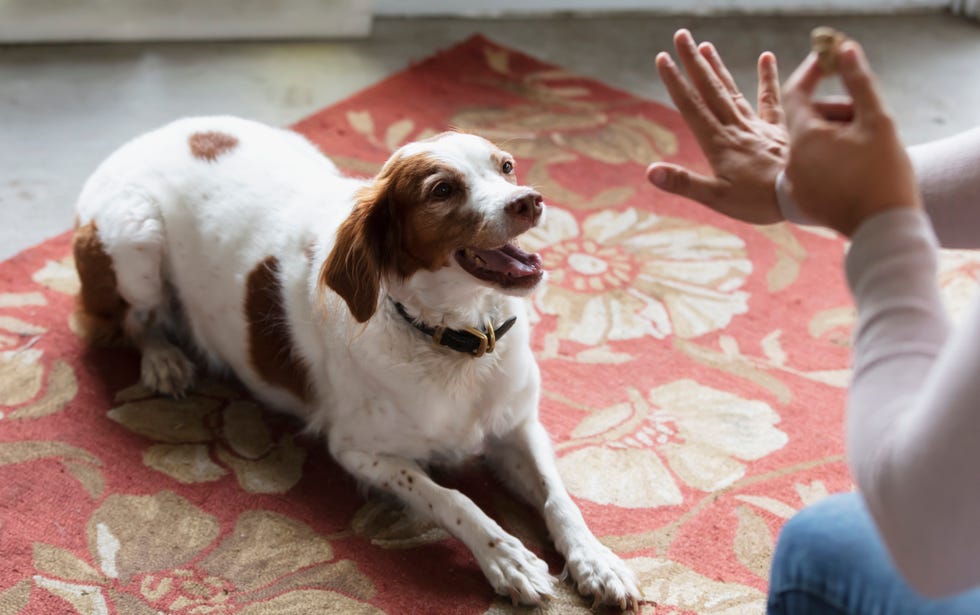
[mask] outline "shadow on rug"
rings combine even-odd
[[[843,244],[826,233],[782,226],[744,226],[646,186],[643,170],[658,158],[706,169],[695,143],[675,112],[474,37],[294,126],[351,174],[371,175],[397,146],[454,126],[486,136],[516,155],[520,178],[540,189],[550,207],[545,225],[526,236],[525,246],[541,252],[552,277],[531,302],[535,320],[534,346],[544,375],[541,417],[553,436],[563,477],[596,535],[635,568],[644,594],[642,613],[757,614],[764,610],[767,570],[776,532],[790,514],[830,492],[851,488],[843,460],[842,413],[853,314],[840,272]],[[73,331],[73,293],[78,289],[66,234],[0,265],[0,613],[240,614],[309,613],[526,613],[494,595],[468,550],[441,530],[406,519],[386,501],[365,501],[317,442],[299,436],[299,425],[255,405],[236,385],[207,380],[182,402],[155,397],[138,387],[138,356],[127,350],[88,350]],[[478,466],[441,478],[466,493],[560,572],[563,563],[551,548],[542,520],[504,491]],[[588,605],[566,585],[543,613],[589,613]],[[963,263],[946,271],[950,288],[966,273]]]

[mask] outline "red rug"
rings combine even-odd
[[[551,273],[549,285],[532,299],[537,322],[533,341],[544,376],[542,419],[554,437],[564,479],[597,536],[629,562],[641,580],[644,613],[756,614],[763,611],[767,571],[776,532],[794,511],[830,492],[851,488],[842,456],[842,414],[852,312],[840,272],[843,244],[829,235],[782,225],[764,228],[739,224],[647,186],[643,170],[658,158],[705,168],[697,146],[675,112],[475,37],[295,125],[349,172],[368,175],[399,145],[455,126],[492,138],[517,156],[520,177],[540,188],[551,207],[547,223],[524,243],[541,252]],[[138,356],[126,350],[88,350],[74,332],[70,316],[77,286],[66,233],[0,265],[0,613],[179,614],[364,613],[506,613],[514,609],[494,595],[468,551],[443,531],[406,520],[385,502],[366,501],[316,442],[298,436],[298,425],[256,405],[235,385],[206,381],[183,403],[151,396],[138,387]],[[476,466],[439,478],[473,497],[488,513],[561,571],[541,520]],[[543,613],[589,613],[588,604],[566,586]],[[971,265],[965,260],[948,271],[948,286],[958,290]]]

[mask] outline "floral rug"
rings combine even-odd
[[[550,206],[547,222],[523,243],[541,252],[552,277],[530,302],[536,323],[533,342],[544,376],[542,419],[553,435],[564,479],[597,537],[625,558],[641,580],[643,613],[753,614],[762,613],[772,544],[781,524],[798,509],[830,492],[852,488],[843,462],[842,413],[853,311],[839,271],[844,245],[828,233],[786,226],[750,227],[649,188],[642,173],[648,162],[663,159],[704,168],[698,149],[675,112],[475,37],[295,125],[349,172],[369,176],[398,145],[454,126],[488,136],[517,156],[520,177],[540,188]],[[183,402],[154,397],[138,386],[138,356],[129,350],[88,349],[77,336],[71,315],[77,284],[66,233],[0,265],[0,612],[109,614],[490,613],[527,612],[494,595],[468,551],[443,531],[406,518],[389,501],[365,500],[318,442],[299,435],[299,424],[260,407],[232,382],[205,381]],[[560,572],[563,564],[550,545],[541,517],[512,497],[476,463],[438,479],[466,493]],[[941,282],[958,300],[973,292],[976,262],[963,254],[948,257]],[[589,613],[588,604],[565,585],[542,613]]]

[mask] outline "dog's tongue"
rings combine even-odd
[[[484,262],[481,267],[515,277],[521,277],[535,274],[540,270],[541,260],[537,254],[531,254],[524,251],[512,244],[507,244],[501,248],[486,250],[472,249],[472,253]]]

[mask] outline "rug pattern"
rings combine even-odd
[[[668,160],[707,170],[696,146],[676,112],[536,60],[476,36],[294,125],[348,172],[370,176],[398,145],[454,127],[487,136],[515,155],[521,179],[540,188],[550,207],[545,225],[526,236],[524,246],[541,252],[552,277],[528,304],[535,325],[533,343],[545,379],[540,413],[554,440],[563,477],[595,533],[637,572],[643,593],[642,613],[755,614],[764,611],[767,569],[780,524],[802,507],[832,492],[851,488],[843,458],[842,414],[853,312],[840,272],[844,245],[825,231],[786,226],[744,226],[646,186],[642,170],[653,160]],[[71,316],[77,283],[66,233],[0,265],[0,613],[173,614],[394,613],[527,613],[493,594],[469,552],[442,530],[405,517],[390,501],[363,498],[317,442],[299,435],[300,425],[257,405],[236,384],[204,379],[183,402],[153,396],[138,385],[138,357],[129,350],[85,348]],[[462,490],[560,572],[562,567],[540,519],[476,465],[440,475],[438,480]],[[956,309],[975,291],[978,261],[966,252],[946,257],[940,281]],[[541,613],[590,613],[589,605],[565,584]]]

